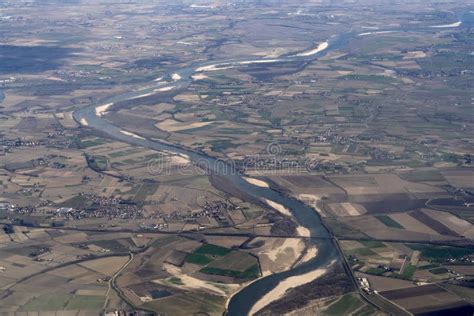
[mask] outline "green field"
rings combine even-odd
[[[116,158],[130,155],[138,153],[143,149],[138,148],[134,148],[134,149],[125,150],[121,151],[112,152],[107,155],[111,157],[113,158]]]
[[[59,207],[65,207],[78,208],[87,207],[91,205],[92,204],[87,198],[83,196],[77,195],[59,204],[56,205]]]
[[[101,310],[103,306],[105,301],[105,297],[103,296],[81,295],[74,295],[68,302],[66,306],[66,310]]]
[[[85,149],[96,146],[105,144],[108,142],[104,139],[100,138],[93,138],[95,139],[80,140],[80,148]]]
[[[442,175],[438,170],[428,170],[430,171],[422,170],[415,170],[408,173],[401,174],[400,177],[408,181],[422,182],[433,181],[445,181],[445,179]]]
[[[401,275],[404,279],[411,279],[417,268],[416,265],[409,264],[409,265],[404,268],[404,270]]]
[[[231,249],[215,245],[210,244],[206,244],[196,249],[194,253],[201,254],[211,255],[216,256],[224,256],[231,252]]]
[[[193,253],[188,255],[187,254],[185,261],[191,263],[199,265],[206,265],[212,262],[214,260],[205,255],[197,253]]]
[[[176,277],[172,277],[168,279],[169,282],[176,285],[184,285],[184,284],[180,278]]]
[[[369,248],[356,248],[358,249],[353,249],[345,251],[348,255],[363,256],[374,256],[377,254]]]
[[[22,308],[23,311],[52,311],[63,310],[67,304],[68,300],[72,298],[72,295],[64,294],[48,294],[46,295],[42,295],[34,298],[26,303]]]
[[[335,218],[330,218],[328,217],[325,221],[329,226],[331,231],[337,236],[348,236],[356,238],[367,238],[368,236],[362,232],[358,230],[343,223],[337,219]]]
[[[216,260],[209,264],[208,267],[211,268],[238,271],[242,272],[248,269],[258,263],[257,259],[251,255],[247,253],[243,252],[233,251],[227,255]]]
[[[220,246],[209,244],[205,244],[198,248],[192,253],[186,256],[186,262],[203,266],[200,272],[208,274],[227,276],[242,279],[251,279],[260,276],[260,270],[257,258],[245,252],[236,251]]]
[[[224,311],[225,298],[221,296],[210,295],[205,293],[197,293],[190,291],[183,293],[145,303],[144,307],[152,309],[160,312],[160,315],[221,315]]]
[[[241,279],[252,279],[257,277],[260,276],[260,270],[258,264],[256,264],[244,271],[238,271],[222,269],[214,268],[210,267],[206,267],[200,270],[202,272],[208,274],[227,276],[228,276]]]
[[[367,316],[380,314],[378,313],[380,312],[371,305],[366,305],[360,309],[355,313],[352,315],[357,316]]]
[[[321,315],[348,315],[352,312],[361,307],[364,303],[360,300],[356,294],[350,293],[343,296],[335,302],[330,305]]]
[[[105,300],[105,296],[78,295],[65,294],[49,294],[36,297],[26,303],[22,308],[23,311],[53,311],[76,310],[101,310],[103,306]]]
[[[437,262],[446,262],[447,259],[456,259],[461,258],[468,255],[472,255],[474,252],[474,250],[467,248],[461,248],[445,246],[435,246],[419,244],[407,244],[408,247],[414,250],[417,250],[421,252],[421,256],[426,259]]]
[[[106,249],[108,249],[114,252],[128,252],[134,243],[133,242],[130,238],[121,238],[123,239],[107,240],[98,240],[91,242],[93,244],[99,247]]]
[[[87,160],[90,167],[91,168],[95,170],[104,171],[108,169],[109,167],[109,162],[106,156],[96,155],[94,156],[87,156]]]
[[[385,226],[393,228],[404,229],[404,227],[390,217],[386,215],[379,215],[375,216],[378,220],[382,222]]]
[[[381,248],[385,247],[385,244],[382,242],[374,240],[359,240],[361,241],[357,241],[366,247],[369,248]]]

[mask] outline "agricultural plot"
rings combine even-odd
[[[305,245],[302,240],[294,238],[266,238],[260,237],[252,240],[248,245],[246,251],[258,257],[263,276],[287,270],[291,266],[298,262],[305,249]]]
[[[447,291],[436,285],[425,285],[427,286],[413,287],[405,289],[382,292],[381,295],[401,306],[410,312],[416,314],[429,313],[457,313],[464,314],[474,310],[473,306],[467,302],[461,299],[457,296]]]
[[[470,274],[463,274],[453,271],[448,264],[462,263],[468,266],[472,266],[469,259],[474,256],[474,252],[468,248],[447,247],[418,244],[411,244],[391,243],[375,241],[354,241],[342,240],[340,244],[348,261],[356,273],[362,277],[369,278],[371,288],[379,291],[399,288],[403,288],[414,285],[408,281],[430,282],[435,281],[446,280]]]
[[[342,217],[338,219],[341,223],[374,239],[399,241],[397,240],[416,241],[423,241],[438,240],[443,241],[464,239],[461,236],[443,235],[427,226],[421,221],[414,219],[409,215],[404,213],[400,214],[396,214],[384,215],[378,215],[374,216],[366,215],[354,217]]]
[[[338,217],[341,216],[358,216],[363,214],[367,212],[367,211],[362,205],[358,204],[345,202],[346,203],[334,203],[328,204],[328,206],[331,210],[333,214]]]
[[[252,279],[258,277],[260,274],[259,264],[257,259],[253,256],[247,253],[238,251],[233,251],[227,248],[222,247],[209,244],[205,244],[197,249],[186,257],[185,261],[202,266],[200,272],[207,274],[233,277],[237,279]]]
[[[220,296],[201,293],[193,293],[187,292],[187,293],[152,301],[145,304],[143,307],[154,310],[158,310],[167,315],[182,315],[198,313],[205,313],[211,315],[221,315],[224,309],[225,298]]]
[[[221,311],[224,298],[236,291],[246,282],[260,276],[259,260],[254,256],[240,250],[235,250],[207,243],[203,244],[194,240],[169,236],[154,242],[152,247],[136,257],[136,258],[117,279],[117,284],[124,292],[128,299],[145,308],[171,310],[175,307],[168,306],[168,302],[179,302],[185,298],[195,297],[181,308],[192,311],[203,311],[202,308],[212,314],[215,309]],[[198,305],[205,302],[210,305],[206,306]]]
[[[2,303],[0,309],[3,312],[54,312],[66,311],[71,312],[100,312],[107,303],[109,298],[108,293],[108,284],[107,280],[123,266],[127,261],[127,257],[108,257],[110,258],[97,259],[50,269],[47,272],[27,278],[9,287],[10,295],[2,299]],[[124,307],[120,300],[115,302],[115,307]]]
[[[371,312],[375,312],[375,310],[367,307],[367,305],[359,298],[357,294],[349,293],[337,299],[326,307],[321,314],[329,316],[338,315],[345,315],[351,313],[356,316],[358,312],[370,314]]]
[[[408,182],[393,174],[375,174],[361,176],[357,175],[349,176],[338,176],[330,177],[329,179],[344,189],[349,195],[351,200],[355,202],[369,202],[376,197],[386,199],[395,198],[406,195],[415,200],[422,199],[427,196],[441,193],[445,193],[442,189],[432,186],[420,183]],[[394,204],[395,210],[397,206]]]
[[[105,303],[104,296],[71,295],[59,295],[46,295],[40,296],[26,303],[26,304],[21,311],[34,312],[73,311],[100,311]]]
[[[392,218],[386,215],[381,215],[377,216],[374,216],[385,225],[388,227],[395,228],[403,229],[405,228]]]

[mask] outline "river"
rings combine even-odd
[[[196,151],[162,141],[152,140],[128,132],[104,119],[95,109],[115,102],[128,100],[175,89],[187,87],[192,80],[192,75],[220,68],[229,68],[258,63],[270,63],[277,64],[281,62],[302,61],[311,61],[321,57],[329,52],[338,48],[357,36],[354,32],[329,38],[326,45],[291,55],[286,55],[273,59],[244,59],[218,62],[209,62],[197,64],[173,72],[167,75],[174,81],[164,83],[160,80],[151,83],[146,89],[114,96],[103,101],[75,111],[73,115],[75,120],[79,123],[95,130],[100,131],[112,138],[126,143],[140,146],[160,151],[167,151],[188,156],[191,161],[210,172],[220,176],[225,179],[228,185],[233,187],[253,198],[258,200],[267,199],[282,205],[291,211],[292,216],[297,223],[310,231],[312,237],[320,237],[311,240],[319,249],[316,257],[290,270],[261,278],[242,289],[231,298],[227,307],[227,315],[247,315],[254,304],[281,281],[289,277],[299,275],[325,267],[334,260],[340,260],[340,256],[318,214],[315,210],[302,202],[284,195],[270,188],[256,186],[246,181],[240,173],[230,164],[223,161]]]
[[[168,77],[177,78],[171,82],[162,84],[158,81],[145,89],[108,98],[99,104],[94,104],[74,112],[74,119],[81,124],[104,133],[115,139],[127,143],[161,151],[167,151],[186,156],[194,163],[200,166],[207,171],[223,177],[229,185],[257,200],[267,199],[282,205],[290,210],[296,222],[310,231],[312,237],[322,237],[322,239],[312,241],[318,248],[318,254],[315,258],[291,270],[271,275],[257,280],[234,295],[228,305],[227,315],[243,315],[248,313],[255,302],[278,284],[278,282],[288,277],[309,272],[325,266],[333,260],[338,259],[338,254],[326,229],[323,225],[319,216],[316,211],[302,202],[284,195],[270,188],[261,187],[251,184],[244,179],[242,174],[237,171],[232,164],[180,146],[158,141],[146,139],[140,136],[127,132],[105,120],[97,109],[103,108],[111,103],[127,100],[162,91],[186,87],[191,81],[191,76],[196,73],[198,68],[207,67],[213,69],[223,67],[237,67],[251,63],[275,63],[293,61],[310,61],[320,57],[341,44],[348,37],[335,37],[329,41],[324,50],[311,49],[316,53],[308,54],[290,55],[276,59],[246,60],[236,60],[217,63],[207,63],[186,68],[170,73]]]

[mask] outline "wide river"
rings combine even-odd
[[[170,82],[156,81],[150,84],[146,89],[114,96],[103,101],[75,111],[73,115],[75,120],[82,125],[101,132],[112,138],[132,145],[136,145],[160,151],[167,151],[186,156],[194,163],[204,168],[209,172],[220,176],[227,182],[226,186],[233,187],[254,199],[268,199],[285,207],[290,210],[297,224],[304,227],[310,231],[312,237],[311,242],[317,246],[318,250],[316,257],[290,270],[261,278],[242,289],[230,299],[227,309],[227,315],[247,315],[254,304],[278,285],[279,282],[289,277],[300,275],[326,267],[331,261],[340,260],[340,256],[320,218],[316,211],[302,202],[284,195],[269,188],[256,186],[243,179],[243,175],[233,168],[232,164],[227,164],[220,160],[178,145],[170,144],[164,141],[151,140],[124,130],[103,118],[97,108],[108,108],[111,103],[121,102],[167,91],[186,88],[192,81],[193,75],[212,71],[217,68],[242,67],[251,64],[267,63],[276,66],[282,62],[312,61],[345,44],[352,38],[356,38],[358,34],[345,34],[330,38],[327,42],[307,51],[271,59],[266,58],[203,63],[190,66],[171,73],[166,76],[174,79]]]

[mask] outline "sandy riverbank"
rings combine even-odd
[[[432,28],[451,28],[458,27],[463,23],[460,21],[457,22],[449,24],[441,25],[429,26]]]
[[[316,246],[312,246],[308,248],[306,253],[301,259],[298,264],[306,263],[307,262],[311,260],[316,257],[318,252],[318,248]]]
[[[153,92],[149,92],[151,93],[147,93],[143,94],[130,98],[130,100],[138,99],[141,98],[153,95],[155,93]]]
[[[297,232],[299,236],[304,237],[311,237],[311,235],[310,230],[305,227],[302,226],[298,226],[296,229]]]
[[[180,280],[183,284],[177,285],[172,283],[165,280],[154,280],[153,282],[173,287],[177,287],[181,289],[185,288],[185,289],[202,291],[211,292],[212,294],[226,297],[240,289],[241,285],[237,284],[222,284],[209,281],[206,281],[193,277],[182,272],[181,269],[170,264],[165,263],[163,266],[164,270]]]
[[[80,120],[80,124],[84,126],[88,126],[89,125],[86,119],[85,118],[81,118]]]
[[[192,75],[192,79],[198,81],[196,80],[201,80],[206,79],[209,77],[203,74],[195,74],[197,75]]]
[[[109,103],[104,105],[98,106],[95,108],[95,112],[98,117],[102,117],[113,104],[114,103]]]
[[[269,184],[264,181],[253,178],[247,177],[243,177],[243,179],[249,183],[259,187],[268,188],[269,188]]]
[[[175,86],[169,86],[160,88],[154,90],[154,92],[162,92],[169,91],[175,88],[173,87]]]
[[[249,315],[253,315],[271,303],[280,299],[284,296],[287,291],[291,289],[311,282],[324,275],[327,271],[330,265],[332,265],[335,261],[334,259],[327,267],[315,270],[310,272],[295,276],[293,276],[279,282],[277,286],[272,290],[266,294],[258,301],[254,305],[250,310]]]
[[[199,72],[214,71],[227,69],[234,68],[235,66],[242,65],[258,64],[263,63],[272,63],[280,61],[280,59],[263,59],[261,60],[251,60],[238,62],[226,63],[210,65],[199,67],[194,70],[197,72]]]
[[[215,64],[213,65],[203,66],[195,69],[196,72],[202,72],[215,71],[229,69],[234,67],[230,66],[228,65],[230,64]]]
[[[263,199],[265,202],[267,204],[274,209],[284,215],[288,216],[292,216],[291,212],[285,207],[282,205],[273,201],[267,199]]]
[[[358,34],[357,36],[361,37],[362,36],[374,35],[381,34],[387,34],[397,32],[395,31],[375,31],[373,32],[366,32]]]
[[[133,137],[139,139],[144,140],[146,139],[136,134],[123,130],[120,131],[120,132],[125,135]]]
[[[311,56],[320,52],[328,48],[329,47],[329,43],[327,42],[322,42],[315,48],[308,51],[296,54],[296,56],[306,57]]]

